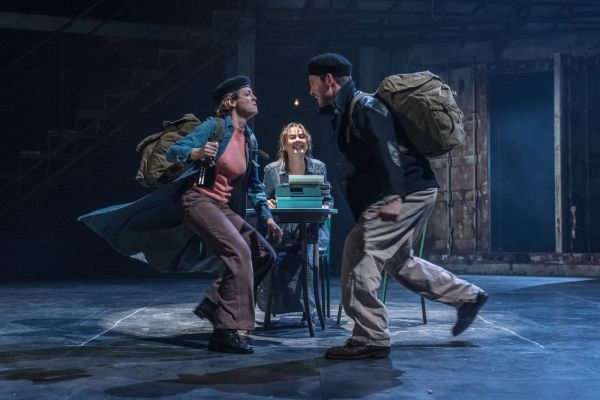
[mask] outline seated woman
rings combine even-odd
[[[272,295],[271,314],[280,314],[292,312],[303,312],[302,289],[300,278],[302,259],[298,224],[292,223],[281,224],[283,232],[283,241],[280,245],[274,244],[277,255],[276,267],[272,269],[272,273],[261,282],[256,298],[260,309],[265,310],[269,291]],[[323,175],[327,183],[326,168],[324,163],[311,157],[312,143],[311,135],[303,125],[293,122],[285,125],[280,134],[279,145],[279,159],[265,167],[264,174],[265,193],[267,197],[270,208],[276,208],[275,187],[280,184],[288,183],[289,175]],[[329,240],[329,231],[324,225],[319,228],[319,247],[323,252],[327,247]],[[309,284],[309,292],[310,316],[316,321],[315,299]],[[309,246],[308,253],[309,257],[308,280],[312,283],[313,275],[312,246]],[[333,207],[333,197],[325,197],[323,207]]]

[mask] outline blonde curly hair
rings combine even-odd
[[[300,123],[294,122],[290,122],[283,127],[279,139],[278,160],[285,168],[287,171],[289,157],[285,148],[291,128],[297,128],[301,131],[306,135],[307,145],[307,149],[305,155],[308,157],[312,157],[312,137],[310,133],[305,126]]]

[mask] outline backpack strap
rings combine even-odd
[[[346,131],[346,137],[347,143],[350,143],[351,133],[354,133],[354,136],[360,138],[360,132],[356,128],[353,121],[352,114],[356,103],[366,96],[371,96],[375,93],[368,93],[360,91],[357,91],[351,100],[348,113],[349,121],[348,127]]]
[[[213,137],[212,136],[212,141],[220,142],[222,139],[224,135],[224,119],[219,117],[214,117],[217,123]],[[264,159],[269,160],[269,155],[264,151],[259,149],[257,150],[253,150],[253,153],[257,153],[258,155]]]
[[[350,143],[351,133],[354,133],[354,137],[360,138],[360,132],[356,128],[353,121],[352,117],[352,113],[355,106],[358,101],[367,96],[373,96],[377,93],[367,93],[358,91],[355,95],[351,101],[349,109],[349,122],[348,127],[346,133],[346,137],[347,143]],[[396,143],[399,151],[406,154],[410,152],[410,149],[406,146],[399,143]]]
[[[214,134],[212,138],[213,141],[220,142],[222,139],[224,135],[224,119],[219,117],[215,117],[215,119],[217,123]]]

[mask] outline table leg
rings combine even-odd
[[[273,281],[272,279],[271,283],[267,289],[267,303],[265,308],[265,312],[263,328],[266,330],[270,329],[271,317],[272,295],[273,297]],[[273,270],[271,269],[269,273],[273,274]]]
[[[301,243],[303,251],[301,275],[303,292],[303,299],[304,307],[309,334],[312,337],[314,337],[314,332],[311,315],[310,314],[310,308],[308,290],[308,276],[307,271],[308,267],[307,240],[307,223],[300,223],[300,227]]]
[[[313,244],[313,290],[315,297],[315,301],[320,324],[322,329],[325,330],[326,328],[325,320],[323,310],[321,303],[319,292],[319,279],[320,275],[319,268],[319,256],[318,233],[318,224],[314,223],[311,226],[311,237]]]
[[[326,263],[322,264],[320,263],[321,259],[321,255],[319,250],[319,277],[321,284],[321,291],[322,307],[323,313],[326,317],[327,301],[325,289],[325,281],[326,283],[325,275]]]
[[[330,261],[328,258],[326,265],[326,269],[325,273],[326,277],[326,315],[327,317],[331,317],[330,312],[331,306],[330,302],[331,296],[330,290],[331,280],[331,266]]]

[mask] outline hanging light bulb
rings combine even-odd
[[[300,102],[298,98],[295,98],[293,101],[293,105],[297,107],[300,105]]]

